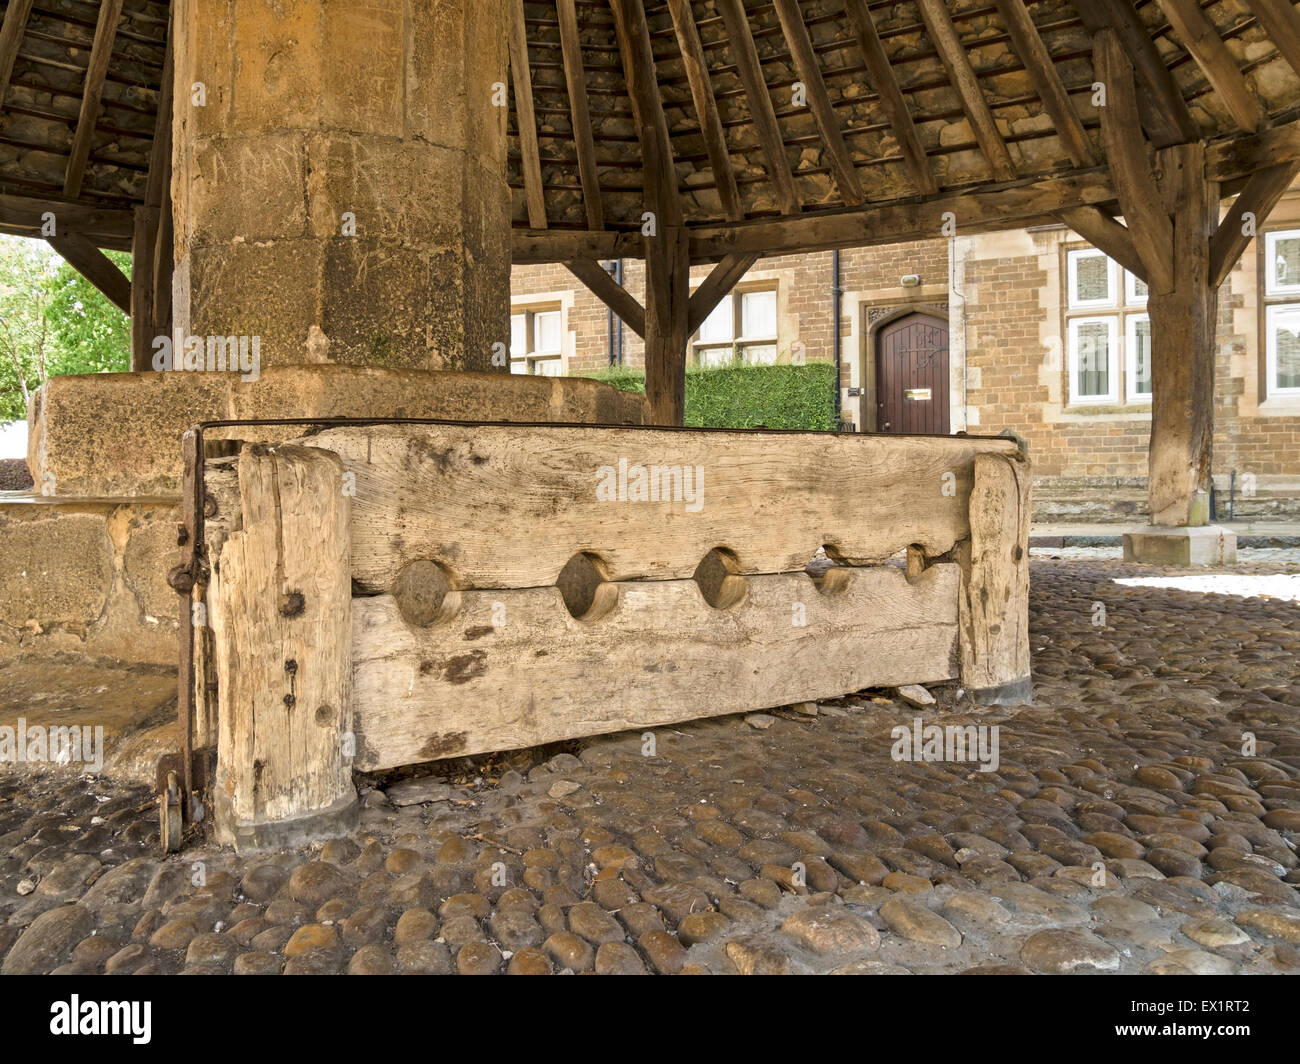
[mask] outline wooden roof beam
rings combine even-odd
[[[1217,142],[1207,146],[1206,163],[1209,178],[1224,183],[1251,176],[1255,172],[1281,163],[1300,159],[1300,118],[1262,130],[1258,133]]]
[[[1142,135],[1138,112],[1134,73],[1116,30],[1105,27],[1094,36],[1094,59],[1097,79],[1105,85],[1106,101],[1102,113],[1102,130],[1108,164],[1123,213],[1138,255],[1146,268],[1146,280],[1155,294],[1164,294],[1171,290],[1173,283],[1173,230],[1170,218],[1163,210],[1162,201]]]
[[[1085,206],[1062,211],[1059,217],[1072,229],[1090,243],[1145,282],[1147,281],[1147,271],[1144,263],[1136,250],[1131,234],[1127,228],[1097,207]]]
[[[1300,76],[1300,15],[1289,0],[1247,0],[1248,6],[1274,46],[1296,74]]]
[[[845,11],[857,41],[871,85],[878,95],[913,182],[921,194],[934,195],[938,190],[927,156],[899,86],[893,75],[890,62],[883,48],[865,0],[845,0]]]
[[[0,26],[0,106],[3,106],[12,77],[13,70],[34,0],[11,0],[6,7],[2,26]]]
[[[575,0],[557,0],[562,57],[569,100],[573,138],[578,159],[585,211],[589,228],[601,231],[604,227],[603,202],[600,187],[576,10]]]
[[[996,179],[1006,181],[1016,177],[1015,168],[1005,143],[997,128],[967,54],[953,23],[945,0],[917,0],[917,5],[953,88],[971,125],[978,143]]]
[[[123,0],[102,0],[85,78],[84,90],[64,183],[64,194],[72,199],[80,196],[96,125],[101,107],[101,97],[112,55],[112,49],[123,5]]]
[[[619,49],[626,75],[628,93],[637,127],[637,136],[641,147],[645,188],[651,209],[656,213],[658,229],[682,224],[682,207],[678,193],[670,139],[658,85],[656,68],[643,4],[636,0],[610,0]]]
[[[730,220],[737,221],[744,217],[744,210],[709,74],[707,63],[689,0],[668,0],[676,37],[709,159],[717,193],[724,212]]]
[[[744,252],[774,255],[839,248],[878,246],[934,239],[941,233],[946,213],[955,214],[959,233],[996,232],[1058,222],[1061,212],[1077,206],[1113,204],[1116,195],[1107,175],[1094,172],[949,193],[918,202],[884,203],[854,210],[835,211],[732,225],[702,227],[692,230],[691,259],[696,262]]]
[[[1224,282],[1255,234],[1262,226],[1278,201],[1287,190],[1300,172],[1300,161],[1293,160],[1255,173],[1237,197],[1232,207],[1219,225],[1210,242],[1210,284],[1216,289]],[[1253,214],[1253,225],[1245,225],[1246,213]]]
[[[594,295],[611,310],[639,337],[644,339],[646,330],[646,312],[641,303],[622,286],[617,283],[600,263],[592,260],[579,259],[565,262],[565,267]]]
[[[49,245],[126,315],[131,315],[131,286],[128,277],[98,248],[86,237],[77,232],[47,238]]]
[[[842,201],[851,206],[859,206],[865,198],[859,178],[823,78],[819,61],[797,0],[773,0],[776,11],[800,81],[803,85],[809,107],[821,136],[823,148],[829,157],[829,165]]]
[[[1232,55],[1196,0],[1158,0],[1178,36],[1241,129],[1252,134],[1267,122],[1264,106],[1251,90]]]
[[[1025,5],[1024,0],[995,0],[1015,51],[1025,67],[1045,108],[1052,119],[1057,135],[1076,165],[1087,168],[1098,164],[1092,144],[1072,103],[1050,55]]]
[[[1154,146],[1161,147],[1200,139],[1201,133],[1169,71],[1165,66],[1145,24],[1130,0],[1073,0],[1086,28],[1094,35],[1105,27],[1114,30],[1142,84],[1143,94],[1139,102],[1142,119]]]
[[[543,188],[526,28],[522,0],[511,0],[511,24],[509,34],[511,78],[522,161],[521,166],[525,188],[525,196],[530,226],[535,229],[547,229],[546,201]]]
[[[802,209],[802,203],[796,188],[769,90],[764,77],[746,13],[740,0],[716,0],[717,10],[724,20],[728,41],[749,106],[751,117],[768,167],[768,171],[782,214],[797,215]]]
[[[687,330],[689,335],[694,335],[721,301],[729,293],[760,257],[757,253],[729,254],[717,263],[706,278],[690,296],[688,312]]]

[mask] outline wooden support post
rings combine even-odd
[[[352,747],[351,664],[352,614],[350,555],[351,498],[342,491],[343,462],[330,451],[293,445],[270,447],[245,445],[239,457],[239,493],[243,527],[226,540],[209,584],[209,603],[216,645],[219,716],[218,759],[214,799],[218,839],[241,849],[284,847],[352,830],[357,821],[357,798],[351,779]]]
[[[979,453],[974,460],[974,480],[969,503],[971,538],[956,551],[963,575],[959,607],[959,626],[962,683],[971,697],[980,704],[1001,704],[1029,701],[1032,696],[1028,623],[1030,495],[1031,469],[1027,456]]]
[[[690,274],[688,233],[683,226],[667,226],[646,241],[646,326],[645,345],[647,425],[682,425],[684,420],[686,355],[689,338]]]
[[[133,287],[137,280],[148,287],[149,320],[147,346],[142,348],[137,340],[136,324],[133,319],[133,371],[152,370],[152,342],[155,337],[172,335],[172,283],[174,268],[173,228],[171,187],[172,167],[172,128],[174,65],[174,22],[170,26],[158,99],[158,107],[144,206],[156,213],[151,234],[152,249],[149,253],[149,269],[136,271],[133,258]]]
[[[155,287],[155,259],[160,210],[147,206],[135,207],[135,224],[132,248],[130,296],[131,338],[132,343],[131,360],[131,371],[142,372],[152,368],[152,345],[156,324],[153,302]]]
[[[1171,288],[1161,293],[1153,285],[1147,302],[1151,326],[1153,395],[1148,488],[1152,524],[1165,527],[1208,524],[1208,495],[1198,504],[1197,493],[1208,491],[1210,477],[1215,367],[1216,288],[1211,279],[1210,246],[1218,224],[1218,185],[1206,178],[1204,145],[1198,143],[1168,147],[1157,152],[1156,168],[1163,174],[1161,189],[1164,209],[1172,212],[1173,244]]]

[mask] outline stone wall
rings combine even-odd
[[[178,654],[178,596],[166,582],[166,573],[180,561],[176,530],[181,517],[179,505],[160,501],[115,502],[90,500],[60,501],[40,498],[0,502],[0,660],[15,656],[31,659],[70,653],[82,658],[175,665]]]

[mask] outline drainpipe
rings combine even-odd
[[[620,317],[616,325],[616,338],[617,366],[622,368],[624,361],[624,323]],[[618,285],[622,286],[624,281],[623,260],[620,258],[615,261],[615,268],[614,279]]]
[[[839,429],[841,409],[841,309],[840,304],[843,293],[841,286],[841,264],[840,251],[837,249],[832,251],[832,269],[831,306],[833,333],[833,351],[835,371],[834,380],[834,407],[835,429]]]
[[[615,316],[613,311],[611,307],[607,311],[607,340],[608,362],[611,369],[615,364],[614,332],[615,328]],[[616,261],[602,263],[602,268],[613,276],[616,269]]]

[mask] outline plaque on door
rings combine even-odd
[[[904,399],[908,401],[930,401],[932,396],[930,388],[912,388],[904,390]]]

